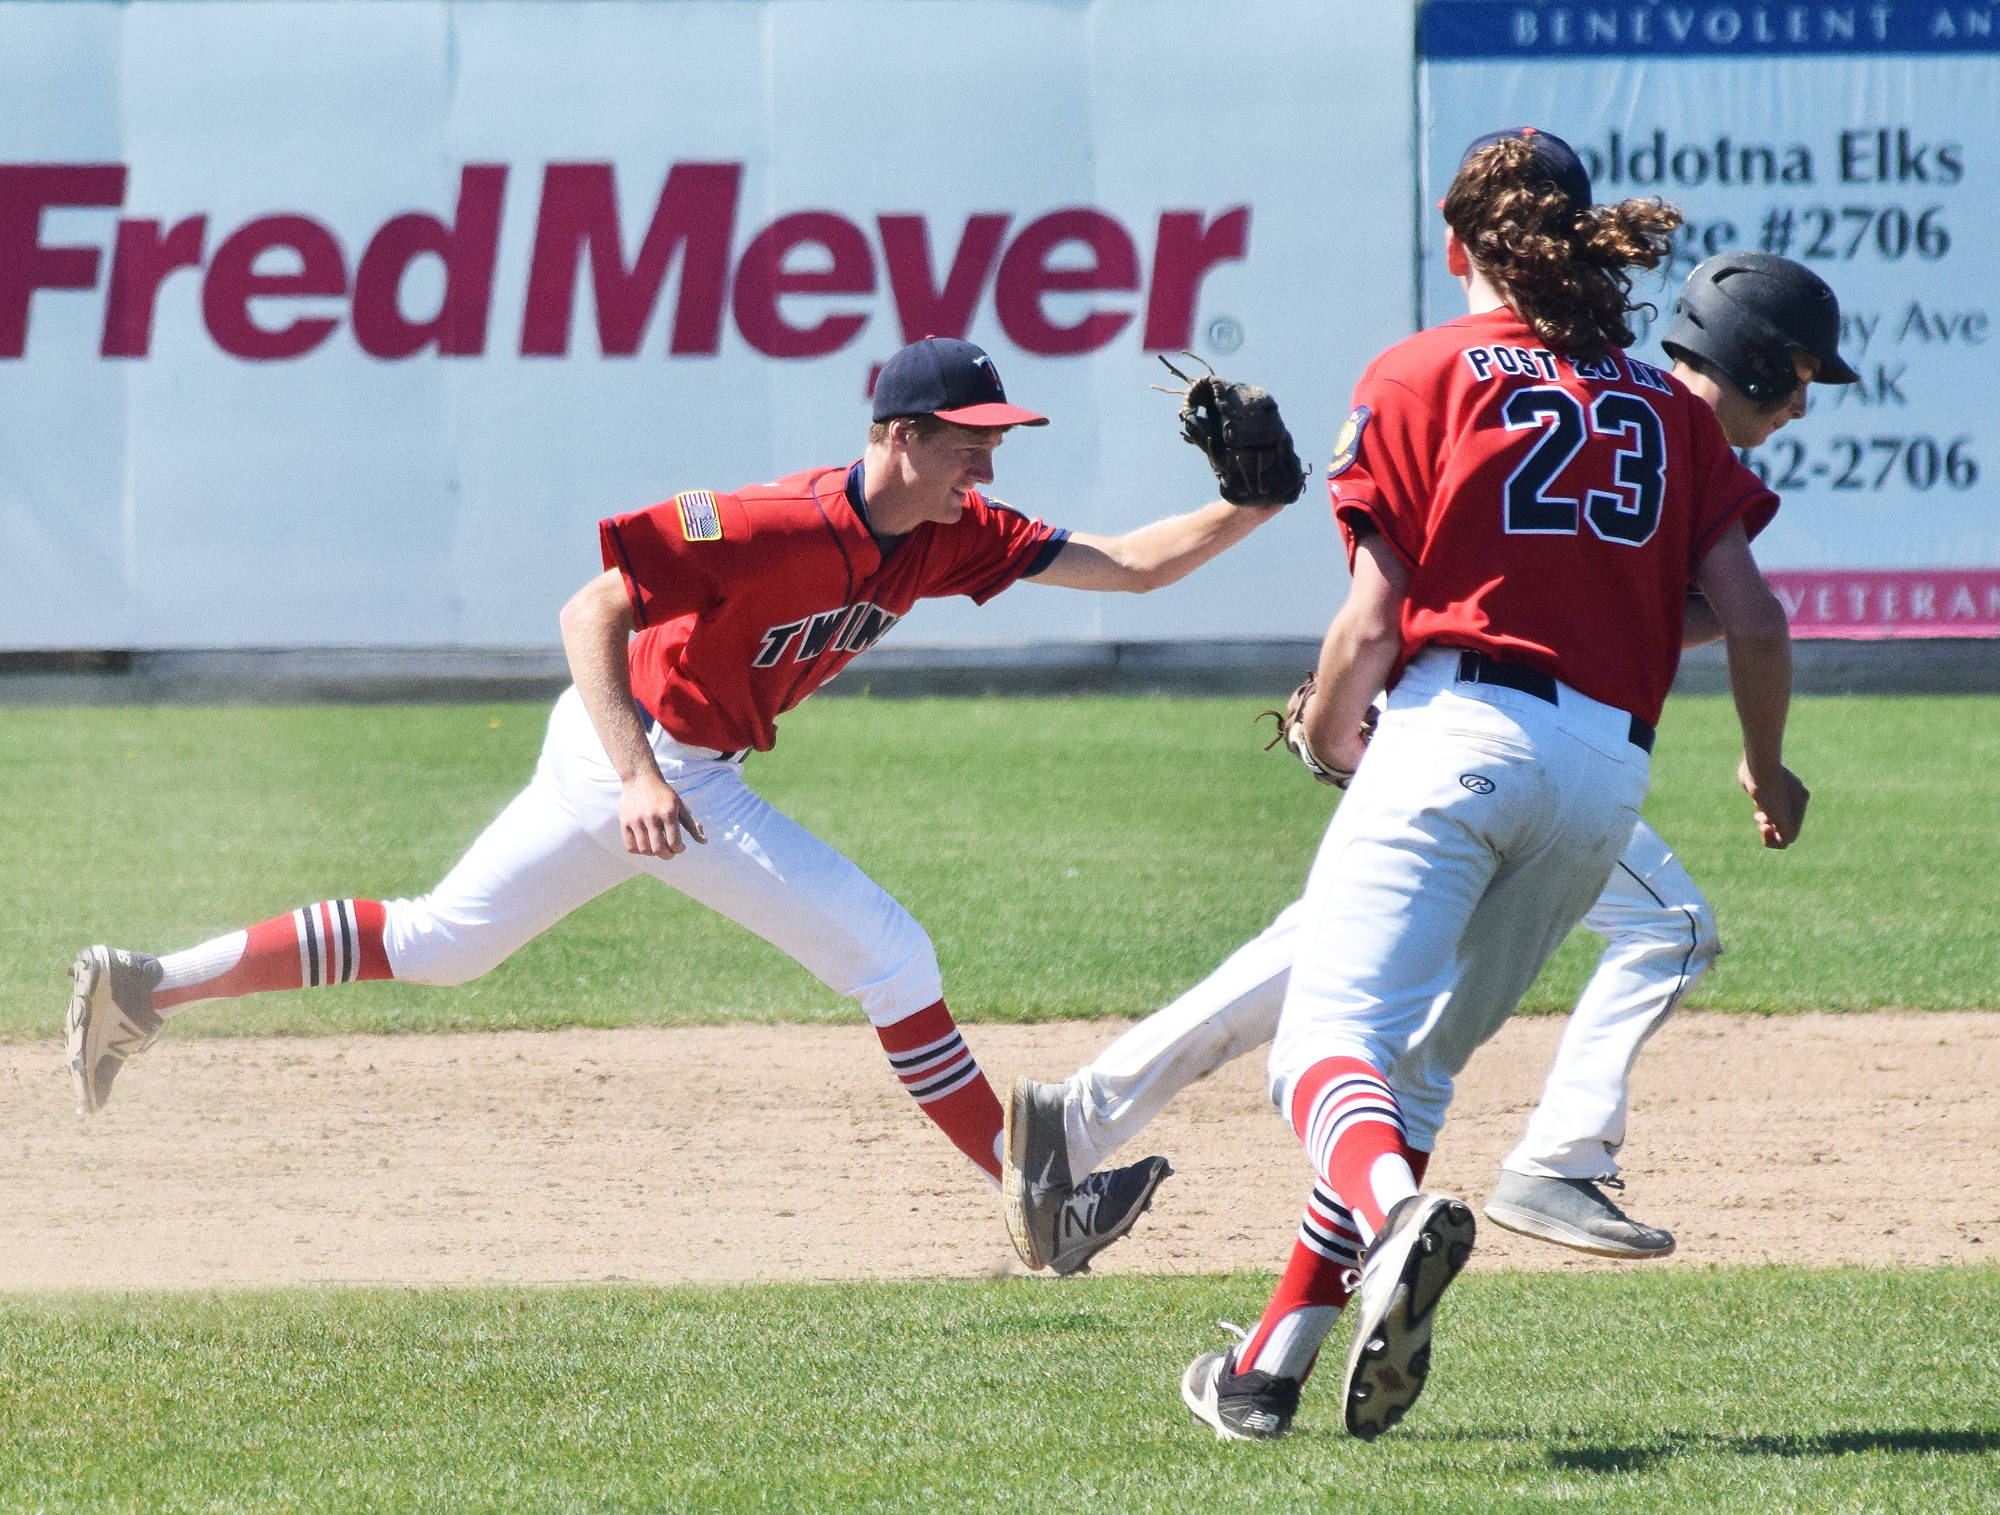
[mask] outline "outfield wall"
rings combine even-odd
[[[675,0],[489,0],[225,0],[118,3],[0,3],[0,647],[548,645],[560,602],[598,566],[594,521],[689,488],[726,488],[859,454],[873,368],[907,338],[965,334],[991,349],[1012,395],[1055,419],[1003,449],[995,495],[1068,527],[1113,532],[1212,497],[1208,470],[1180,441],[1154,352],[1192,348],[1281,395],[1310,454],[1327,452],[1354,371],[1413,321],[1410,10],[1273,0],[1231,6],[1226,27],[1208,0]],[[1342,590],[1337,545],[1323,509],[1294,512],[1177,594],[1145,600],[1023,590],[982,611],[960,601],[927,607],[910,634],[931,642],[1288,634],[1320,626]]]
[[[1516,3],[1506,0],[1432,0],[1422,8],[1419,69],[1424,142],[1420,204],[1441,198],[1467,140],[1499,123],[1544,122],[1579,149],[1601,201],[1660,195],[1687,213],[1664,277],[1639,286],[1659,307],[1638,320],[1640,350],[1653,352],[1671,314],[1671,293],[1702,258],[1746,247],[1798,259],[1827,279],[1842,300],[1841,348],[1861,382],[1814,389],[1812,411],[1749,456],[1786,504],[1756,548],[1801,637],[1859,639],[2000,636],[2000,427],[1993,422],[2000,356],[1991,318],[2000,254],[2000,5],[1917,3]],[[1463,309],[1459,288],[1442,267],[1440,220],[1422,219],[1422,308],[1427,323]]]
[[[549,647],[558,604],[597,567],[593,521],[687,487],[725,487],[857,453],[874,366],[911,336],[965,334],[993,351],[1014,397],[1056,418],[1002,450],[997,496],[1071,528],[1115,532],[1208,497],[1207,472],[1175,435],[1154,355],[1186,347],[1279,393],[1309,460],[1324,458],[1366,358],[1415,327],[1437,184],[1466,135],[1500,121],[1541,120],[1582,146],[1606,192],[1667,192],[1692,210],[1672,275],[1721,245],[1764,242],[1815,262],[1846,295],[1867,380],[1760,453],[1792,503],[1761,549],[1802,634],[1960,636],[2000,633],[2000,527],[1989,397],[2000,385],[1986,302],[2000,272],[2000,79],[1989,5],[1566,4],[1455,0],[1377,5],[1276,0],[1163,0],[0,0],[0,649]],[[1317,484],[1299,507],[1171,592],[1137,599],[1022,588],[984,608],[942,601],[909,618],[892,647],[1315,637],[1346,585]],[[1454,293],[1429,270],[1424,310],[1448,315]]]

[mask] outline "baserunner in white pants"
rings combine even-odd
[[[1507,1159],[1494,1200],[1517,1203],[1522,1215],[1512,1228],[1605,1256],[1646,1259],[1673,1251],[1672,1234],[1625,1218],[1597,1186],[1618,1173],[1616,1155],[1624,1140],[1629,1070],[1644,1042],[1714,960],[1718,947],[1712,911],[1659,834],[1641,822],[1605,890],[1582,924],[1609,941],[1601,964],[1580,999],[1524,1138]],[[1206,979],[1120,1036],[1060,1085],[1020,1079],[1012,1090],[1017,1124],[1048,1110],[1060,1121],[1073,1173],[1088,1173],[1130,1140],[1186,1085],[1272,1040],[1288,984],[1303,907],[1295,902]],[[1453,1090],[1449,1073],[1400,1076],[1396,1086],[1412,1146],[1431,1149]]]
[[[1778,501],[1733,455],[1714,411],[1686,382],[1629,356],[1630,271],[1663,262],[1681,215],[1655,199],[1597,206],[1584,164],[1560,138],[1527,128],[1490,133],[1469,146],[1443,202],[1445,263],[1467,296],[1467,314],[1394,345],[1364,371],[1327,475],[1353,585],[1281,727],[1314,777],[1352,787],[1336,811],[1308,877],[1268,1069],[1271,1099],[1301,1140],[1316,1178],[1283,1273],[1256,1325],[1229,1350],[1200,1353],[1181,1375],[1181,1397],[1196,1419],[1230,1440],[1285,1435],[1335,1322],[1356,1303],[1340,1391],[1346,1427],[1365,1440],[1398,1424],[1428,1381],[1439,1301],[1473,1250],[1474,1214],[1457,1196],[1422,1190],[1436,1115],[1401,1101],[1456,1074],[1505,1019],[1558,944],[1600,898],[1640,819],[1658,722],[1683,644],[1689,596],[1697,588],[1723,629],[1744,750],[1737,771],[1765,846],[1785,847],[1797,836],[1808,794],[1783,762],[1791,654],[1784,610],[1759,573],[1749,546]],[[1808,357],[1787,353],[1786,394],[1809,378]],[[1365,716],[1381,690],[1389,691],[1371,739]]]
[[[1688,590],[1698,587],[1722,625],[1744,751],[1736,770],[1764,845],[1783,848],[1797,836],[1809,796],[1783,759],[1792,667],[1786,613],[1758,570],[1749,545],[1779,502],[1733,455],[1712,410],[1673,376],[1629,356],[1630,271],[1663,262],[1681,216],[1655,199],[1596,205],[1582,160],[1554,135],[1519,128],[1474,141],[1443,200],[1445,262],[1467,297],[1467,313],[1390,347],[1356,384],[1346,434],[1326,472],[1353,582],[1323,641],[1313,682],[1286,713],[1287,743],[1317,776],[1352,778],[1308,875],[1294,961],[1268,1064],[1271,1098],[1301,1141],[1316,1179],[1283,1273],[1256,1325],[1232,1350],[1199,1354],[1181,1376],[1181,1398],[1198,1420],[1228,1439],[1282,1435],[1343,1306],[1356,1303],[1341,1388],[1344,1425],[1363,1440],[1397,1426],[1428,1382],[1442,1297],[1474,1247],[1474,1213],[1458,1196],[1421,1189],[1430,1153],[1412,1143],[1396,1088],[1417,1058],[1453,1075],[1508,1016],[1549,956],[1600,896],[1640,817],[1659,721],[1680,655]],[[1389,690],[1373,738],[1362,737],[1372,697]]]
[[[1579,998],[1523,1137],[1506,1159],[1484,1213],[1504,1227],[1598,1255],[1634,1259],[1666,1256],[1675,1246],[1670,1232],[1629,1219],[1599,1186],[1616,1179],[1627,1126],[1630,1074],[1642,1046],[1714,962],[1721,948],[1711,906],[1666,842],[1642,820],[1583,925],[1607,942],[1597,970]],[[1271,1040],[1284,1002],[1302,908],[1295,903],[1202,982],[1113,1041],[1062,1084],[1017,1080],[1011,1099],[1014,1124],[1065,1142],[1070,1171],[1084,1175],[1107,1160],[1188,1084]],[[1766,253],[1722,253],[1697,267],[1681,292],[1664,346],[1676,362],[1672,374],[1712,406],[1731,446],[1755,448],[1805,411],[1808,382],[1847,384],[1857,377],[1837,352],[1840,310],[1832,290],[1804,265]],[[1452,1077],[1420,1056],[1391,1075],[1413,1147],[1431,1150],[1452,1092]],[[1714,641],[1721,629],[1698,594],[1689,601],[1683,645]]]

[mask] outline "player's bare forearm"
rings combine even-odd
[[[1791,649],[1780,606],[1775,628],[1724,634],[1733,698],[1744,738],[1744,758],[1754,774],[1772,776],[1783,763],[1783,741],[1786,728],[1792,680]]]
[[[636,622],[620,574],[610,570],[582,587],[565,605],[559,616],[565,651],[573,681],[621,781],[628,782],[644,772],[658,778],[658,769],[633,703],[627,645]]]
[[[1699,586],[1721,626],[1731,674],[1732,691],[1744,737],[1746,761],[1759,776],[1770,776],[1782,763],[1782,747],[1791,689],[1791,655],[1788,622],[1782,607],[1756,567],[1741,525],[1732,527],[1704,558],[1698,571]]]
[[[1809,790],[1783,763],[1783,743],[1791,689],[1791,655],[1789,635],[1784,632],[1782,606],[1777,607],[1778,631],[1725,636],[1733,697],[1744,738],[1744,753],[1737,779],[1753,802],[1754,820],[1765,847],[1784,848],[1797,838],[1810,796]]]
[[[1722,638],[1724,629],[1706,598],[1698,591],[1690,591],[1685,600],[1682,643],[1684,648],[1710,644]]]
[[[1217,500],[1195,511],[1163,519],[1115,537],[1075,532],[1050,564],[1032,582],[1078,589],[1143,593],[1178,581],[1252,532],[1277,512],[1273,508],[1238,506]]]
[[[1360,729],[1374,695],[1383,689],[1401,651],[1400,616],[1408,580],[1407,570],[1380,537],[1370,537],[1358,544],[1350,596],[1332,621],[1323,643],[1316,672],[1317,694],[1304,716],[1307,738],[1314,752],[1333,767],[1350,770],[1358,767],[1366,745]]]
[[[612,570],[587,583],[563,608],[559,620],[573,682],[623,787],[618,811],[627,850],[639,855],[671,857],[684,850],[683,830],[705,842],[701,829],[677,793],[662,776],[634,704],[627,646],[635,621],[621,575]]]
[[[1755,804],[1757,825],[1766,846],[1783,847],[1796,838],[1810,793],[1783,763],[1783,746],[1792,687],[1792,658],[1787,615],[1751,559],[1746,536],[1738,525],[1704,558],[1699,575],[1700,587],[1722,627],[1735,706],[1745,743],[1738,779]]]

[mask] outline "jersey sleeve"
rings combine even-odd
[[[1738,457],[1730,447],[1711,408],[1697,398],[1689,398],[1691,450],[1696,476],[1695,525],[1690,538],[1690,576],[1731,524],[1741,523],[1752,540],[1774,519],[1780,500]]]
[[[733,543],[743,535],[740,518],[735,539],[725,530],[725,517],[741,517],[732,497],[698,491],[679,495],[641,511],[609,518],[600,522],[600,547],[604,568],[621,573],[639,630],[709,608],[719,598],[729,559],[736,555]]]
[[[1431,411],[1408,387],[1371,369],[1356,387],[1352,408],[1327,474],[1333,514],[1344,539],[1350,568],[1360,539],[1378,532],[1407,565],[1414,568],[1422,555],[1426,534],[1427,473],[1436,450],[1429,435],[1434,426]]]
[[[963,594],[981,605],[1021,578],[1044,570],[1068,539],[1069,531],[1052,527],[1009,506],[974,495],[969,497],[961,519],[939,534],[934,574],[922,591],[926,596],[941,597]]]

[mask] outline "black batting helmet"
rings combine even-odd
[[[1835,384],[1858,383],[1858,376],[1841,358],[1836,348],[1841,326],[1838,301],[1830,287],[1812,271],[1790,259],[1753,251],[1724,252],[1703,262],[1693,271],[1675,302],[1673,319],[1661,345],[1674,358],[1698,357],[1719,370],[1751,399],[1764,405],[1790,396],[1798,386],[1791,351],[1802,350],[1819,361],[1815,382]]]

